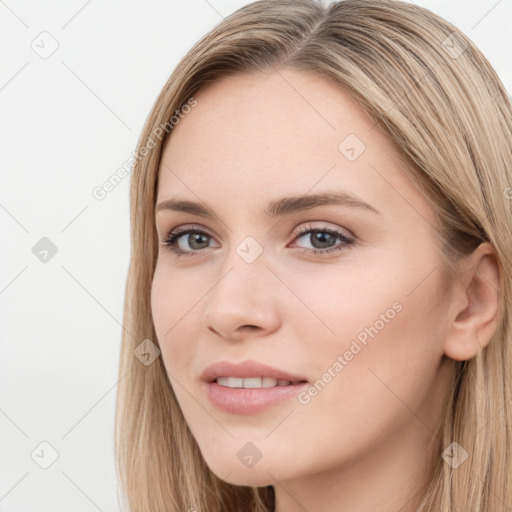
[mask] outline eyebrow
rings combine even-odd
[[[373,206],[354,195],[345,191],[329,192],[308,195],[286,197],[271,201],[268,205],[266,212],[273,217],[282,217],[293,213],[311,209],[321,206],[330,205],[348,206],[362,209],[379,214],[380,212]],[[161,202],[155,207],[155,214],[160,211],[165,210],[169,210],[186,213],[207,218],[214,218],[215,214],[208,208],[202,204],[186,200],[169,199]]]

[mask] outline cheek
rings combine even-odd
[[[339,271],[333,267],[315,271],[315,276],[302,275],[301,280],[294,279],[294,291],[302,300],[303,304],[296,303],[293,315],[295,336],[307,352],[300,357],[310,361],[318,379],[338,360],[338,356],[343,356],[343,369],[335,374],[364,381],[367,388],[379,381],[369,370],[381,368],[385,377],[396,379],[410,371],[411,378],[422,365],[429,365],[434,358],[441,357],[442,351],[438,316],[443,307],[438,291],[441,286],[440,271],[436,270],[429,274],[436,266],[435,255],[431,248],[428,253],[423,253],[424,260],[420,262],[419,255],[403,250],[389,250],[389,255],[378,254],[379,258],[368,257],[365,265],[350,261]],[[357,372],[345,371],[351,367],[358,368]]]
[[[443,352],[443,338],[440,326],[444,309],[438,295],[439,277],[435,272],[419,286],[417,274],[412,269],[402,273],[399,279],[393,272],[377,274],[363,287],[360,280],[345,279],[343,288],[331,286],[323,299],[317,298],[315,304],[320,317],[334,333],[323,327],[316,331],[303,322],[302,339],[309,340],[303,355],[315,370],[316,378],[313,395],[302,397],[310,418],[318,418],[326,414],[345,424],[346,434],[356,439],[365,429],[375,440],[384,434],[378,430],[389,428],[412,417],[408,407],[415,411],[429,397]],[[358,419],[346,423],[348,417]]]
[[[192,358],[195,352],[196,341],[198,337],[197,332],[201,321],[196,304],[200,299],[193,286],[186,286],[178,272],[172,272],[163,265],[157,264],[151,290],[151,308],[154,326],[162,354],[164,364],[168,372],[179,380],[191,367]]]

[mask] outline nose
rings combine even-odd
[[[211,290],[206,296],[206,306],[203,316],[203,324],[206,329],[217,336],[228,340],[239,341],[249,336],[263,337],[270,334],[279,328],[280,321],[277,289],[279,282],[271,271],[267,268],[265,259],[261,256],[254,262],[248,263],[235,254],[223,268]]]

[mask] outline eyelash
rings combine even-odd
[[[321,228],[309,226],[299,229],[294,233],[295,239],[311,233],[327,233],[340,239],[345,245],[331,247],[324,249],[303,249],[303,252],[311,255],[325,255],[335,251],[341,251],[346,249],[350,249],[355,241],[355,239],[339,231],[327,227]],[[178,228],[168,233],[166,238],[162,240],[162,244],[167,247],[178,257],[185,256],[194,256],[203,251],[183,251],[177,247],[177,242],[180,237],[186,234],[196,234],[205,235],[211,238],[211,235],[197,228],[188,228]]]

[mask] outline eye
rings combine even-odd
[[[303,238],[310,241],[313,246],[313,249],[305,249],[304,252],[308,254],[319,255],[329,254],[334,251],[338,251],[348,249],[355,241],[355,239],[338,230],[325,226],[320,228],[309,225],[309,226],[301,228],[295,233],[297,239]],[[337,239],[341,240],[341,244],[336,244]]]
[[[355,241],[355,239],[338,230],[325,226],[321,228],[310,225],[301,228],[294,233],[295,237],[294,240],[303,238],[307,240],[309,234],[309,239],[313,246],[312,249],[307,248],[303,250],[304,253],[316,255],[324,255],[336,251],[344,250],[350,248]],[[180,227],[172,230],[162,242],[163,245],[168,247],[177,256],[193,256],[198,254],[201,250],[209,247],[209,242],[213,237],[206,232],[197,228]],[[340,244],[336,244],[336,240],[340,240]]]
[[[164,246],[168,246],[170,250],[178,256],[189,256],[200,250],[208,247],[208,240],[212,238],[208,233],[196,228],[184,228],[180,227],[170,232],[162,242]],[[193,250],[190,250],[185,246],[188,245]]]

